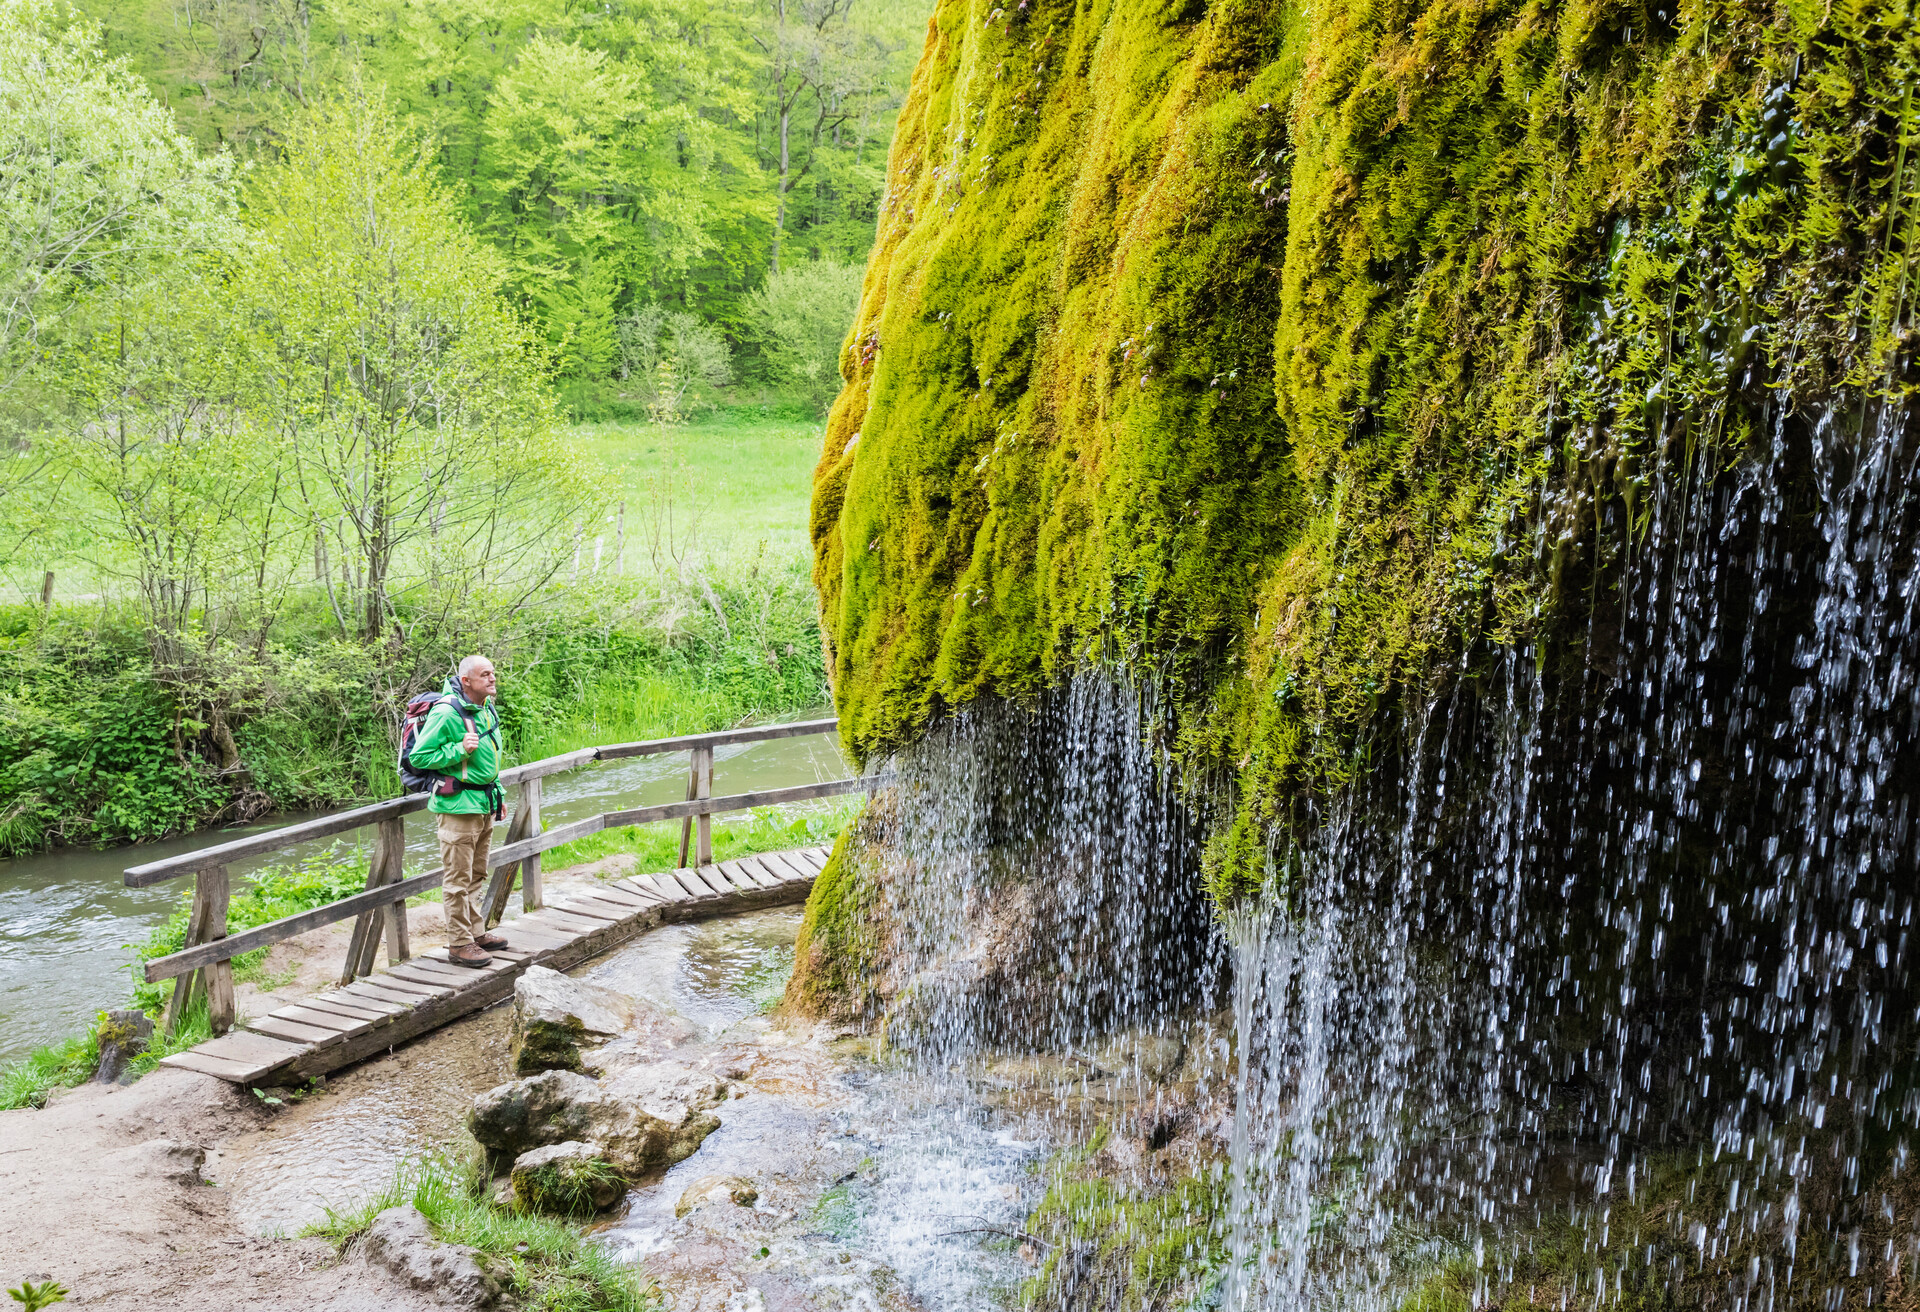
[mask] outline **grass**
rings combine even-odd
[[[439,1239],[475,1248],[518,1307],[531,1312],[650,1312],[658,1306],[650,1288],[641,1286],[635,1274],[586,1238],[578,1227],[549,1217],[520,1213],[488,1201],[488,1180],[478,1164],[431,1157],[402,1167],[389,1189],[350,1212],[329,1212],[327,1220],[303,1232],[325,1238],[342,1249],[367,1231],[381,1210],[410,1203],[424,1215]]]
[[[27,1057],[0,1072],[0,1110],[43,1107],[54,1089],[81,1085],[92,1078],[99,1063],[100,1029],[108,1017],[102,1011],[85,1032],[33,1050]],[[212,1038],[204,1000],[191,1008],[173,1036],[162,1036],[157,1030],[147,1050],[128,1063],[136,1079],[154,1069],[164,1057],[189,1049]]]
[[[860,810],[860,799],[845,796],[802,808],[765,807],[731,818],[716,817],[712,831],[714,860],[723,861],[758,853],[829,844]],[[556,870],[627,852],[638,857],[638,872],[665,871],[678,866],[682,822],[670,822],[605,830],[555,848],[542,860],[547,869]]]
[[[672,528],[676,539],[691,529],[695,542],[710,549],[725,544],[734,555],[763,541],[775,558],[810,556],[807,528],[812,471],[820,453],[822,422],[802,407],[771,405],[726,407],[694,423],[667,429],[644,423],[608,422],[578,425],[573,431],[574,441],[611,470],[626,500],[626,559],[629,570],[670,565],[667,517],[655,509],[671,499],[683,508]]]

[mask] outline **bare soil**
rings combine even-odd
[[[260,1126],[270,1113],[249,1091],[201,1074],[164,1068],[129,1087],[89,1085],[65,1093],[43,1109],[0,1112],[0,1232],[10,1237],[0,1274],[9,1289],[24,1279],[59,1281],[69,1292],[66,1306],[147,1311],[167,1305],[200,1309],[412,1312],[434,1306],[353,1257],[339,1258],[325,1240],[271,1240],[249,1237],[223,1190],[193,1180],[193,1157],[227,1137]]]

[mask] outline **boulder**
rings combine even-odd
[[[582,1070],[584,1054],[631,1028],[635,1020],[634,1001],[623,994],[538,965],[531,967],[516,980],[509,1048],[516,1074],[529,1075],[548,1070]]]
[[[361,1244],[361,1258],[369,1265],[385,1269],[410,1289],[426,1295],[444,1306],[466,1309],[492,1309],[500,1305],[501,1290],[473,1249],[437,1240],[426,1219],[413,1205],[400,1205],[378,1213]]]
[[[572,1071],[551,1071],[497,1086],[476,1096],[469,1117],[469,1129],[476,1141],[495,1158],[511,1159],[530,1148],[584,1138],[591,1114],[598,1102],[600,1087],[594,1079]]]
[[[744,1177],[729,1175],[708,1175],[697,1180],[683,1191],[675,1207],[676,1218],[681,1218],[697,1208],[712,1203],[730,1202],[741,1207],[752,1207],[758,1199],[757,1187]]]
[[[513,1200],[521,1209],[572,1216],[605,1210],[620,1200],[626,1192],[626,1180],[597,1145],[570,1141],[529,1150],[514,1160],[510,1176]]]
[[[627,1070],[603,1083],[571,1071],[550,1071],[491,1089],[477,1096],[469,1120],[469,1130],[495,1161],[516,1158],[532,1149],[570,1142],[590,1144],[628,1180],[686,1159],[720,1123],[709,1109],[724,1100],[725,1087],[711,1075],[672,1063],[660,1062]]]
[[[99,1063],[93,1078],[97,1083],[131,1083],[134,1077],[128,1068],[133,1059],[145,1052],[154,1029],[153,1020],[138,1009],[110,1010],[98,1031]]]

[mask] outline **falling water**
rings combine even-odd
[[[1082,675],[1026,710],[984,702],[954,717],[898,762],[905,782],[884,825],[887,1019],[894,1039],[940,1070],[996,1048],[1078,1051],[1115,1030],[1167,1031],[1230,1000],[1240,1062],[1232,1087],[1230,1253],[1221,1306],[1266,1312],[1395,1307],[1439,1281],[1463,1305],[1601,1306],[1626,1300],[1743,1309],[1875,1307],[1905,1298],[1920,1245],[1920,1191],[1907,1167],[1920,1107],[1907,942],[1919,856],[1911,818],[1920,780],[1916,630],[1916,445],[1906,409],[1858,404],[1809,419],[1782,406],[1760,428],[1766,439],[1731,467],[1672,432],[1640,507],[1608,505],[1587,568],[1568,571],[1559,610],[1582,618],[1541,647],[1471,649],[1437,697],[1368,726],[1369,770],[1275,856],[1276,884],[1266,902],[1217,918],[1197,889],[1198,833],[1159,765],[1154,696],[1104,675]]]
[[[1148,745],[1153,710],[1132,687],[1088,676],[1045,698],[1032,710],[984,701],[960,713],[895,762],[903,781],[884,817],[886,920],[895,936],[881,993],[889,998],[890,1039],[931,1069],[948,1070],[993,1051],[1076,1053],[1113,1033],[1169,1034],[1222,991],[1227,953],[1195,875],[1196,834]]]
[[[1730,470],[1677,460],[1652,489],[1651,521],[1597,570],[1579,651],[1474,653],[1445,697],[1393,725],[1388,760],[1287,858],[1295,871],[1280,910],[1241,926],[1234,945],[1240,1052],[1230,1308],[1394,1307],[1447,1256],[1476,1307],[1517,1291],[1582,1306],[1648,1294],[1686,1307],[1875,1307],[1906,1290],[1920,1231],[1920,1194],[1905,1169],[1919,1112],[1907,946],[1917,862],[1911,820],[1916,774],[1914,441],[1904,409],[1869,409],[1803,423],[1783,411],[1771,423],[1771,446]]]

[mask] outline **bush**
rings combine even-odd
[[[636,400],[649,418],[666,423],[682,422],[696,405],[714,406],[718,392],[732,381],[731,351],[721,332],[692,314],[667,310],[656,304],[644,307],[619,323],[619,376],[624,382],[626,394]]]
[[[857,314],[862,267],[821,259],[792,265],[770,275],[765,284],[747,299],[747,312],[771,382],[803,394],[823,408],[840,391],[841,379],[838,363],[842,346]]]

